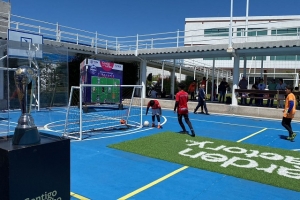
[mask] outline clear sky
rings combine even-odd
[[[138,34],[145,34],[165,32],[184,31],[185,18],[204,17],[230,17],[230,0],[10,0],[12,8],[12,14],[53,23],[58,23],[62,25],[85,30],[93,32],[98,31],[98,33],[113,36],[130,36]],[[300,15],[300,0],[249,0],[249,16],[263,16],[286,15]],[[233,16],[246,16],[246,0],[234,0]]]

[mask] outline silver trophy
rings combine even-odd
[[[35,87],[36,75],[32,68],[28,66],[22,66],[17,68],[14,76],[16,88],[20,105],[21,111],[21,115],[18,121],[18,124],[16,128],[11,142],[15,145],[25,145],[36,144],[40,142],[40,136],[37,128],[35,124],[34,125],[34,120],[30,113],[33,94],[33,91]]]

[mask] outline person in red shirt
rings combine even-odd
[[[293,93],[292,94],[293,88],[292,86],[287,86],[286,89],[286,94],[287,96],[285,102],[285,106],[283,112],[282,125],[289,133],[289,137],[288,135],[287,140],[294,141],[295,137],[296,137],[296,133],[294,133],[291,126],[291,122],[294,117],[296,110],[296,99]]]
[[[152,127],[155,127],[155,116],[156,116],[158,123],[157,129],[158,127],[158,129],[162,128],[160,124],[160,117],[162,113],[161,107],[158,101],[156,100],[150,100],[147,105],[146,114],[147,116],[149,108],[151,107],[152,111]]]
[[[204,89],[206,89],[206,84],[207,82],[206,77],[203,77],[202,82],[201,80],[201,85],[204,85]]]
[[[195,80],[189,85],[188,92],[189,92],[191,96],[191,100],[194,100],[195,98],[195,93],[196,85],[196,81]]]
[[[179,132],[182,134],[188,134],[188,130],[187,132],[186,129],[182,121],[182,117],[184,117],[185,121],[189,127],[191,131],[191,136],[194,137],[195,137],[195,133],[191,123],[188,116],[188,108],[187,104],[188,100],[188,93],[184,91],[185,86],[183,83],[179,83],[178,86],[179,91],[176,95],[176,102],[174,107],[174,111],[175,113],[177,109],[178,122],[182,129],[183,130]]]

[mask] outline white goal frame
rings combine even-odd
[[[83,140],[83,128],[82,130],[83,122],[83,103],[84,105],[83,98],[83,92],[84,88],[88,87],[92,88],[93,87],[99,87],[103,86],[108,87],[120,87],[124,88],[129,87],[133,88],[130,101],[129,103],[128,112],[127,118],[125,119],[127,127],[128,126],[134,126],[139,128],[143,127],[143,103],[144,99],[143,98],[143,94],[145,89],[144,85],[109,85],[89,84],[80,84],[80,86],[72,86],[71,88],[69,100],[66,114],[66,118],[64,132],[63,137],[68,137],[72,139]],[[80,99],[78,107],[79,107],[79,133],[79,137],[73,136],[67,133],[68,120],[70,112],[70,107],[72,107],[72,101],[73,91],[77,89],[78,91],[79,89],[79,99]],[[130,115],[130,113],[132,106],[138,106],[140,110],[139,124],[138,125],[134,125],[130,124],[128,118]],[[138,105],[132,105],[133,101],[134,98],[137,98],[140,104]],[[136,93],[140,93],[139,97],[133,97]],[[123,103],[123,99],[121,97],[121,103]],[[140,89],[140,91],[136,91],[136,89]]]

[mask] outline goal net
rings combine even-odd
[[[81,140],[97,134],[110,133],[115,131],[117,132],[125,129],[142,127],[142,102],[143,100],[141,96],[143,88],[143,85],[109,85],[87,84],[82,84],[79,86],[72,86],[66,115],[64,136],[75,139]]]

